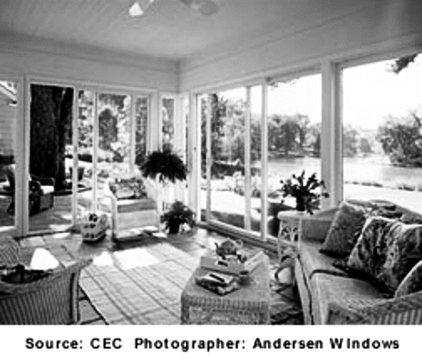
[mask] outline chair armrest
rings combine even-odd
[[[368,300],[349,299],[342,302],[341,304],[337,302],[333,302],[329,304],[329,313],[327,320],[327,324],[373,324],[384,325],[388,324],[392,325],[403,324],[422,324],[422,291],[397,298]]]
[[[33,282],[27,283],[16,284],[10,283],[0,282],[0,300],[7,297],[8,295],[12,295],[24,294],[38,291],[49,287],[54,283],[58,283],[67,278],[70,274],[74,274],[78,273],[85,267],[89,265],[92,261],[91,259],[87,259],[78,261],[62,269],[53,272],[49,275]]]

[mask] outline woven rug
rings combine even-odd
[[[118,251],[107,251],[95,258],[92,265],[85,269],[81,276],[80,285],[92,304],[107,324],[115,324],[120,325],[127,324],[150,325],[156,324],[161,325],[180,324],[180,297],[185,284],[199,263],[199,259],[179,250],[168,243],[159,243],[142,247]],[[272,280],[271,285],[271,324],[302,324],[300,305],[292,288],[282,288]]]
[[[93,260],[93,264],[84,270],[81,276],[80,285],[92,303],[108,324],[145,324],[149,325],[156,324],[180,324],[180,298],[183,287],[198,264],[198,258],[190,256],[167,243],[158,243],[147,247],[134,248],[120,251],[105,252]]]

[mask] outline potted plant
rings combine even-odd
[[[180,201],[176,201],[171,205],[170,209],[163,214],[161,218],[162,222],[166,223],[166,228],[170,234],[175,234],[179,232],[180,226],[185,224],[189,226],[189,227],[193,227],[195,223],[193,211]]]
[[[308,178],[305,177],[305,170],[298,177],[294,173],[291,178],[286,180],[280,181],[283,185],[281,189],[283,197],[290,196],[296,198],[296,210],[306,212],[313,214],[313,210],[318,209],[321,197],[329,197],[329,194],[325,190],[325,184],[323,180],[318,180],[315,172]]]
[[[145,162],[140,167],[143,176],[156,180],[164,184],[169,181],[173,183],[177,180],[182,181],[186,180],[187,174],[187,168],[182,159],[169,148],[165,148],[162,150],[156,150],[147,155]]]

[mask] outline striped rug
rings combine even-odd
[[[80,285],[89,300],[107,324],[122,325],[126,324],[149,325],[159,325],[180,324],[180,298],[182,290],[192,273],[198,265],[200,259],[196,256],[191,256],[166,242],[146,246],[118,251],[107,251],[95,258],[92,264],[82,272]],[[290,287],[282,287],[271,277],[271,299],[270,308],[272,324],[303,324],[301,309],[295,289]],[[271,276],[274,270],[270,269]]]
[[[157,324],[163,325],[180,323],[180,298],[183,287],[198,264],[198,257],[193,257],[166,243],[158,243],[144,248],[136,248],[119,251],[108,251],[95,258],[92,265],[84,269],[81,276],[80,285],[93,305],[103,317],[107,324],[144,324],[148,325]]]

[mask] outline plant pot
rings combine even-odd
[[[299,197],[297,198],[296,199],[296,210],[302,212],[306,211],[306,205],[305,198]]]
[[[172,222],[174,223],[169,223],[168,226],[168,233],[171,234],[176,234],[178,233],[180,228],[180,224],[177,222]]]

